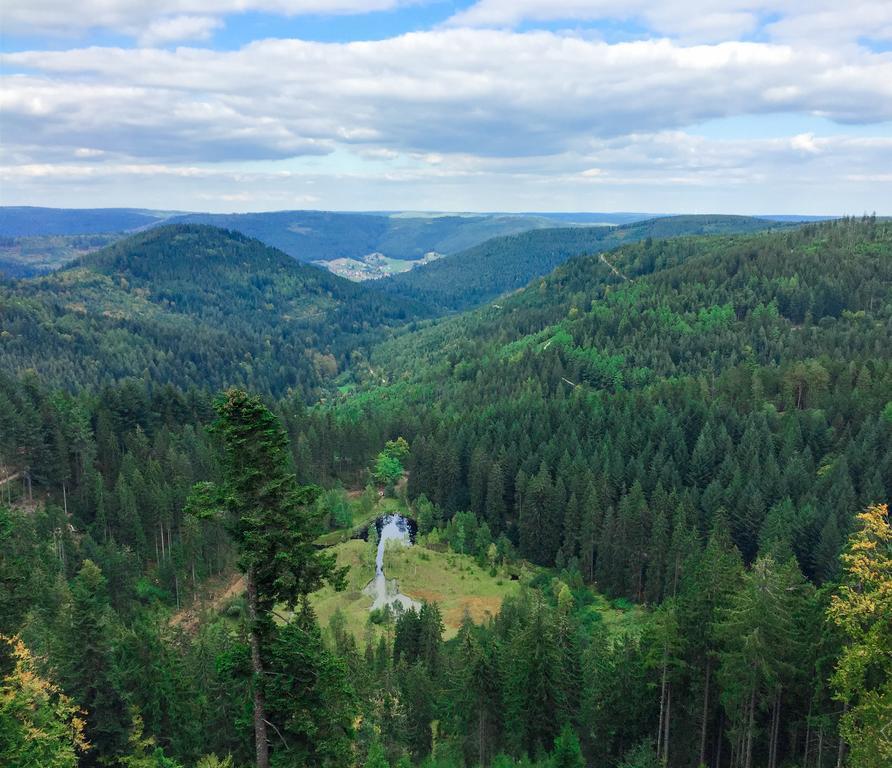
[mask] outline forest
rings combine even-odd
[[[737,233],[765,230],[784,225],[777,222],[752,217],[699,215],[666,217],[628,223],[618,226],[565,227],[534,230],[493,238],[443,259],[396,276],[380,286],[387,292],[420,300],[443,313],[475,307],[506,292],[522,288],[535,278],[545,275],[570,258],[609,250],[622,244],[650,238],[662,238],[686,235]]]
[[[614,230],[547,228],[478,245],[479,270],[455,255],[410,272],[390,289],[352,284],[236,233],[194,224],[159,227],[116,242],[44,278],[0,281],[0,765],[165,768],[303,766],[558,768],[882,768],[892,763],[892,388],[892,221],[865,217],[779,228],[754,219],[666,220]],[[502,602],[493,614],[447,615],[447,606],[418,592],[416,608],[322,613],[319,594],[359,604],[343,554],[372,559],[384,507],[414,520],[413,567],[450,562],[454,583],[485,580]],[[398,551],[384,547],[387,568],[399,569]]]

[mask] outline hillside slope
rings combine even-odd
[[[23,206],[0,206],[0,237],[19,237],[96,234],[128,231],[151,225],[168,215],[162,212],[137,209],[116,208],[100,209],[63,209]]]
[[[818,580],[829,576],[855,510],[890,497],[892,481],[892,223],[866,219],[748,236],[682,238],[634,243],[605,255],[576,258],[501,303],[401,334],[376,348],[373,364],[391,384],[349,397],[336,407],[353,430],[404,434],[412,445],[410,497],[423,493],[446,510],[472,510],[496,532],[505,531],[525,557],[543,565],[575,562],[612,593],[643,599],[649,572],[641,557],[675,528],[678,536],[704,537],[722,519],[747,561],[777,536],[796,555],[805,574]],[[652,600],[666,590],[665,573],[651,572]],[[663,530],[654,529],[658,521],[641,509],[661,510]],[[577,518],[584,508],[598,519]]]
[[[779,226],[776,222],[741,216],[674,216],[632,223],[616,227],[559,228],[533,231],[489,240],[472,248],[392,278],[381,286],[392,294],[418,299],[445,312],[460,310],[479,305],[504,293],[524,286],[536,277],[547,274],[560,264],[575,256],[606,251],[625,243],[652,238],[662,238],[687,235],[742,233],[769,229]]]
[[[455,253],[493,237],[537,228],[554,226],[555,222],[539,217],[500,215],[466,216],[422,216],[327,212],[323,211],[284,211],[280,212],[237,214],[188,214],[174,218],[173,223],[196,223],[216,226],[240,232],[281,250],[298,260],[306,262],[357,259],[375,252],[400,260],[418,260],[431,250],[444,254]]]
[[[34,369],[51,385],[67,388],[98,387],[130,377],[210,390],[237,383],[277,395],[293,390],[310,399],[324,392],[324,382],[346,364],[349,353],[361,349],[379,329],[399,325],[423,312],[419,305],[386,297],[315,268],[301,265],[283,253],[237,233],[196,225],[154,228],[79,259],[74,265],[47,277],[0,285],[0,368],[9,371]]]

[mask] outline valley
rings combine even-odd
[[[700,755],[725,768],[729,731],[751,739],[759,760],[826,762],[825,740],[839,748],[848,723],[834,696],[849,695],[829,670],[849,653],[836,621],[852,582],[852,551],[883,552],[892,484],[892,360],[889,354],[892,226],[876,216],[797,225],[742,217],[679,217],[595,229],[557,227],[498,237],[384,281],[351,282],[236,232],[198,223],[167,224],[126,235],[44,276],[0,281],[0,462],[6,481],[0,506],[0,633],[18,633],[44,655],[33,667],[89,706],[85,729],[103,755],[128,755],[133,706],[166,760],[189,767],[213,752],[246,766],[252,761],[252,642],[262,649],[266,717],[280,732],[278,755],[301,749],[306,765],[350,764],[355,750],[383,749],[391,758],[430,766],[551,764],[567,742],[587,765],[613,768],[639,754],[656,766],[652,731],[673,733],[661,764],[682,768]],[[877,593],[875,622],[881,627],[888,611]]]

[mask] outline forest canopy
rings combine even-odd
[[[557,269],[477,309],[434,320],[450,303],[351,284],[238,234],[192,224],[157,228],[117,242],[41,279],[0,282],[0,758],[12,764],[154,768],[305,766],[547,767],[880,768],[892,759],[888,730],[892,709],[892,539],[888,509],[892,480],[892,223],[867,217],[731,235],[720,220],[712,234],[636,237],[612,250],[564,251]],[[413,559],[382,547],[394,569],[442,564],[442,579],[469,591],[485,581],[499,596],[496,611],[454,615],[431,578],[407,609],[366,610],[357,568],[374,575],[379,518],[397,512],[413,520]],[[534,260],[531,242],[564,229],[518,235],[511,258]],[[319,588],[341,607],[319,620]]]

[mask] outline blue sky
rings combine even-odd
[[[63,206],[136,206],[169,209],[231,211],[315,208],[346,210],[613,210],[828,214],[892,211],[892,3],[882,0],[763,0],[428,0],[101,0],[10,0],[2,9],[0,124],[0,203]]]

